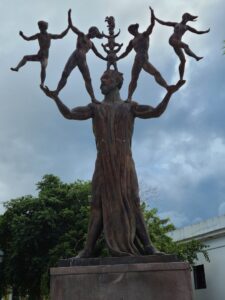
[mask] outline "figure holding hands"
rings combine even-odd
[[[118,58],[117,59],[117,54],[120,50],[123,45],[124,44],[120,44],[116,49],[113,43],[109,43],[108,48],[108,50],[106,46],[107,45],[101,44],[104,50],[107,54],[106,61],[107,59],[107,70],[109,70],[111,65],[113,66],[115,70],[118,70],[116,62]]]
[[[66,35],[69,30],[69,26],[60,34],[52,34],[47,32],[48,27],[48,23],[44,21],[40,21],[39,20],[38,25],[40,32],[32,36],[28,37],[24,35],[22,31],[19,32],[20,36],[27,41],[32,41],[37,39],[39,44],[40,49],[39,50],[37,54],[33,55],[27,55],[22,58],[22,59],[15,68],[11,68],[12,71],[17,71],[29,61],[35,61],[40,62],[41,66],[41,85],[43,86],[45,81],[46,75],[46,70],[48,62],[49,52],[50,47],[52,38],[53,39],[61,39]]]
[[[75,67],[78,67],[84,79],[86,88],[91,98],[92,102],[99,103],[95,98],[90,75],[89,69],[87,64],[86,57],[87,52],[91,49],[100,59],[106,60],[97,50],[95,46],[90,39],[97,38],[102,38],[102,34],[99,32],[98,28],[94,26],[89,28],[88,34],[83,33],[76,27],[72,24],[71,13],[71,9],[69,9],[68,16],[69,26],[72,30],[77,36],[77,42],[75,51],[71,55],[68,60],[64,68],[62,75],[55,92],[57,95],[61,91],[66,84],[69,76],[72,71]]]
[[[151,35],[153,28],[155,24],[155,18],[153,9],[150,6],[151,16],[151,23],[147,29],[147,30],[142,33],[138,33],[139,24],[133,24],[128,27],[128,31],[135,37],[130,41],[124,53],[119,56],[118,60],[123,58],[128,55],[133,48],[135,50],[136,54],[134,62],[132,69],[131,80],[128,91],[128,97],[127,101],[130,102],[137,85],[137,81],[139,77],[140,73],[142,69],[151,75],[153,75],[157,83],[167,89],[170,88],[169,87],[164,79],[161,75],[159,71],[149,62],[148,58],[149,40],[149,36]]]
[[[203,57],[198,56],[190,49],[188,45],[183,42],[182,41],[182,37],[186,31],[189,31],[198,34],[203,34],[207,33],[211,30],[210,29],[203,31],[199,31],[186,24],[190,21],[195,21],[198,17],[192,15],[188,13],[184,13],[182,17],[182,21],[180,23],[172,22],[166,22],[159,19],[155,17],[155,20],[162,25],[174,27],[174,32],[169,39],[169,44],[173,47],[175,52],[178,56],[180,60],[179,70],[180,78],[182,81],[183,79],[184,73],[186,60],[185,57],[183,50],[184,50],[186,54],[194,58],[198,61],[202,59]]]

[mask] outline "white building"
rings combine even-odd
[[[202,254],[198,254],[198,259],[193,270],[193,282],[194,300],[225,300],[225,216],[215,217],[216,218],[209,219],[200,223],[185,227],[174,231],[169,234],[176,241],[183,242],[188,241],[194,239],[198,240],[209,246],[207,250],[209,255],[210,263],[207,262]]]

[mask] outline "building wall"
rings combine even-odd
[[[223,216],[217,217],[195,224],[176,230],[170,233],[169,236],[173,238],[173,240],[181,242],[189,241],[192,239],[196,239],[209,246],[207,249],[210,261],[209,263],[207,262],[202,254],[198,254],[198,260],[194,265],[204,265],[206,284],[206,288],[202,289],[195,289],[194,279],[192,275],[193,284],[194,300],[225,300],[225,215]]]
[[[202,254],[198,254],[198,262],[196,262],[196,265],[204,264],[206,283],[206,289],[200,289],[196,290],[194,286],[194,281],[193,279],[194,300],[225,300],[225,236],[209,240],[204,242],[209,246],[208,251],[210,263],[207,262]]]

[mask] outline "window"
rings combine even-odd
[[[206,283],[205,276],[204,265],[197,265],[199,266],[194,266],[193,269],[194,281],[195,285],[195,289],[206,289]]]

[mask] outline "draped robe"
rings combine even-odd
[[[96,139],[97,157],[92,183],[93,193],[93,203],[102,209],[103,226],[104,234],[107,244],[112,253],[116,255],[137,255],[139,252],[134,243],[136,232],[136,214],[139,209],[138,183],[134,163],[131,150],[131,142],[134,124],[134,116],[131,105],[122,101],[119,101],[114,103],[104,102],[100,105],[92,105],[93,113],[93,131]]]
[[[93,131],[96,140],[97,156],[92,182],[92,208],[90,220],[94,219],[94,210],[100,211],[102,218],[102,227],[107,245],[113,255],[119,256],[140,255],[141,251],[138,230],[138,223],[144,224],[142,213],[140,207],[139,190],[137,177],[134,162],[132,156],[131,146],[135,117],[145,118],[156,117],[152,115],[152,107],[138,104],[134,102],[127,103],[120,100],[114,102],[104,101],[100,104],[96,104],[92,103],[85,107],[78,107],[73,110],[73,118],[81,121],[92,117]],[[94,222],[90,221],[89,227],[94,226]],[[139,229],[147,229],[139,226]]]

